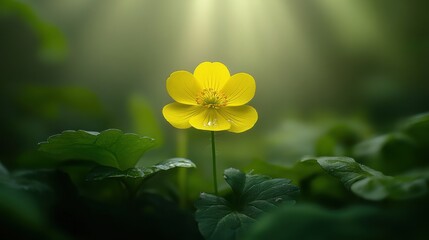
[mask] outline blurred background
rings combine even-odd
[[[429,86],[427,67],[429,60],[428,2],[423,0],[402,1],[382,0],[345,1],[339,0],[304,1],[210,0],[162,1],[134,0],[119,1],[109,0],[90,1],[78,0],[49,1],[1,0],[0,9],[1,128],[4,141],[1,145],[1,157],[7,166],[14,166],[23,153],[37,148],[37,143],[66,129],[79,129],[99,131],[109,128],[116,128],[158,138],[160,154],[175,155],[176,131],[162,117],[161,108],[172,100],[165,90],[166,79],[173,71],[186,70],[191,72],[202,61],[219,61],[227,65],[231,73],[246,72],[254,76],[257,84],[257,93],[251,103],[259,112],[259,121],[253,129],[243,134],[219,133],[220,155],[239,152],[241,156],[225,156],[224,166],[231,166],[229,160],[262,157],[285,163],[294,161],[304,155],[315,153],[311,143],[333,125],[346,123],[363,136],[379,134],[389,130],[403,118],[429,110],[428,92]],[[195,161],[206,156],[209,140],[206,133],[189,130],[188,134],[193,135],[190,144],[194,149],[189,152]],[[248,143],[254,141],[261,143],[251,149]],[[244,153],[227,149],[245,148]]]
[[[1,146],[1,158],[5,165],[12,167],[38,164],[25,159],[37,146],[49,136],[67,129],[100,131],[109,128],[116,128],[157,138],[158,148],[148,160],[174,156],[177,131],[164,120],[161,113],[162,106],[172,101],[165,89],[166,78],[174,71],[185,70],[192,72],[199,63],[205,61],[220,61],[228,66],[231,73],[246,72],[254,76],[257,84],[257,93],[251,103],[259,112],[259,121],[253,129],[243,134],[220,133],[218,138],[221,169],[231,166],[242,166],[244,161],[254,158],[262,158],[282,164],[291,164],[304,155],[315,154],[314,142],[335,125],[346,125],[357,135],[355,140],[388,131],[403,118],[429,110],[429,86],[427,66],[429,62],[428,4],[425,0],[401,1],[361,1],[323,0],[319,1],[193,0],[182,1],[164,0],[89,1],[79,0],[49,1],[23,1],[3,0],[0,5],[1,99],[1,130],[4,140]],[[208,134],[190,129],[189,156],[210,174],[210,164],[206,164],[210,145]]]
[[[422,161],[421,147],[417,155],[404,138],[394,138],[386,156],[393,157],[393,164],[380,164],[384,156],[369,157],[365,150],[362,154],[353,146],[365,140],[376,139],[368,144],[379,147],[387,142],[387,133],[394,131],[409,117],[429,111],[429,13],[429,3],[425,0],[325,0],[311,1],[277,0],[264,1],[258,0],[121,0],[64,0],[60,1],[40,0],[0,0],[0,129],[1,135],[0,160],[7,169],[32,169],[50,166],[37,152],[38,143],[66,129],[99,131],[115,128],[156,138],[158,146],[143,158],[140,165],[148,165],[178,155],[185,155],[197,164],[199,170],[189,173],[190,198],[195,199],[200,191],[211,191],[210,135],[193,129],[182,131],[175,129],[164,120],[161,111],[162,107],[172,101],[165,88],[166,79],[173,71],[184,70],[192,72],[199,63],[206,61],[220,61],[228,67],[231,73],[246,72],[255,77],[257,87],[256,96],[250,103],[259,112],[259,120],[253,129],[241,134],[222,132],[217,134],[219,171],[229,167],[235,167],[247,170],[261,168],[255,161],[262,161],[281,166],[291,166],[306,155],[332,155],[361,156],[366,164],[393,175]],[[188,139],[186,152],[176,150],[184,140]],[[398,147],[405,146],[403,151],[389,152]]]

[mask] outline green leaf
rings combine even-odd
[[[0,172],[0,188],[7,189],[16,192],[22,192],[35,199],[39,199],[41,203],[45,204],[49,206],[55,202],[58,202],[71,197],[71,196],[75,196],[76,190],[68,175],[65,173],[57,170],[45,169],[38,169],[36,170],[23,170],[2,174]]]
[[[416,140],[416,142],[422,146],[426,147],[429,146],[429,113],[423,113],[425,114],[420,114],[410,118],[405,121],[402,126],[402,130],[411,137]]]
[[[46,184],[44,182],[32,179],[24,175],[22,175],[26,173],[22,172],[24,173],[13,174],[15,175],[9,175],[8,177],[4,177],[0,178],[0,185],[4,186],[8,188],[17,190],[26,191],[34,193],[44,193],[52,191],[52,189]]]
[[[9,189],[25,191],[29,192],[44,193],[51,190],[49,186],[42,181],[34,178],[34,176],[38,174],[45,175],[48,170],[26,171],[22,171],[11,173],[9,173],[7,169],[0,163],[0,186],[5,187]]]
[[[276,208],[281,204],[295,204],[293,198],[299,191],[298,187],[290,184],[291,181],[287,179],[273,179],[267,176],[260,175],[246,174],[236,169],[231,168],[224,171],[224,175],[225,181],[232,187],[232,198],[228,200],[222,197],[217,196],[205,193],[201,194],[195,205],[197,209],[196,216],[200,231],[206,239],[223,239],[225,240],[241,238],[251,224],[255,222],[258,217],[267,212]]]
[[[275,178],[287,178],[291,180],[296,184],[300,182],[313,176],[318,173],[323,172],[317,163],[305,162],[298,162],[291,166],[283,166],[258,159],[254,159],[249,165],[245,167],[245,171],[246,170],[258,169],[258,173],[262,174],[269,175]]]
[[[262,239],[271,240],[297,239],[302,240],[308,240],[317,239],[321,240],[340,239],[380,239],[380,235],[385,239],[402,239],[395,236],[392,232],[401,231],[406,232],[401,228],[396,228],[392,229],[392,222],[397,221],[397,218],[391,218],[391,216],[398,217],[398,214],[394,215],[391,211],[384,211],[381,209],[370,206],[356,205],[344,208],[331,209],[311,204],[298,204],[292,207],[285,206],[261,218],[252,228],[246,236],[246,240],[258,240]],[[373,227],[376,222],[377,227]],[[407,232],[405,235],[411,233]]]
[[[68,205],[65,201],[69,201],[74,204],[75,197],[77,192],[66,173],[56,170],[45,169],[31,170],[24,170],[9,172],[0,162],[0,213],[2,220],[2,235],[7,236],[13,233],[13,236],[20,238],[22,232],[24,238],[47,239],[65,239],[52,225],[51,221],[47,217],[52,210],[53,206],[61,206],[61,208]],[[19,235],[14,233],[19,229]]]
[[[397,177],[387,176],[382,173],[354,161],[354,159],[346,157],[320,157],[304,159],[303,161],[315,161],[329,174],[337,178],[348,188],[357,195],[368,200],[382,200],[387,198],[394,199],[406,199],[420,196],[426,192],[427,188],[425,180],[421,178],[401,177]]]
[[[8,170],[4,167],[2,163],[0,161],[0,177],[5,176],[7,176],[9,174]]]
[[[399,174],[406,170],[413,169],[417,164],[418,159],[416,153],[417,148],[414,140],[405,134],[397,132],[396,132],[380,136],[361,142],[355,146],[353,154],[359,162],[380,170],[387,174],[391,175]],[[407,158],[407,162],[403,160]]]
[[[414,169],[413,170],[406,172],[400,176],[411,178],[422,178],[427,180],[428,182],[429,180],[429,167],[424,167],[420,168]]]
[[[124,170],[121,170],[116,168],[105,166],[99,166],[93,169],[87,176],[87,180],[102,180],[108,178],[146,178],[160,171],[163,171],[178,167],[189,168],[196,168],[195,164],[190,160],[182,158],[173,158],[162,162],[150,167],[135,167]]]
[[[361,128],[360,130],[355,126],[351,124],[345,122],[336,124],[330,128],[322,135],[318,138],[315,144],[315,151],[316,155],[322,156],[329,155],[346,155],[350,153],[354,144],[356,144],[360,139]]]
[[[143,154],[154,145],[154,139],[130,133],[124,133],[120,130],[116,129],[109,129],[99,133],[80,130],[76,131],[69,130],[57,135],[50,136],[47,141],[40,143],[39,150],[48,153],[61,160],[86,160],[93,161],[101,165],[117,168],[123,170],[134,167]]]

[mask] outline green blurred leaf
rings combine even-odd
[[[368,200],[382,200],[387,198],[392,199],[406,199],[421,196],[427,192],[427,187],[425,179],[404,177],[395,177],[387,176],[362,164],[355,162],[354,159],[346,157],[320,157],[316,158],[307,158],[302,161],[315,161],[329,174],[337,178],[348,188],[357,195]]]
[[[7,232],[5,233],[2,227],[4,227],[3,225],[16,225],[23,231],[30,229],[34,231],[39,231],[49,225],[48,220],[45,215],[41,210],[36,201],[32,196],[21,191],[5,186],[0,183],[0,213],[2,220],[2,226],[0,228],[4,237],[7,236]],[[13,232],[13,230],[7,229],[8,230]]]
[[[21,239],[35,238],[36,239],[67,239],[61,232],[56,230],[48,219],[48,215],[54,206],[61,204],[67,205],[66,201],[74,202],[77,191],[72,184],[68,175],[61,171],[45,169],[35,170],[27,170],[15,171],[10,173],[0,164],[0,214],[2,223],[0,227],[3,236],[10,234],[16,238]]]
[[[74,187],[71,182],[70,179],[66,173],[60,171],[48,169],[40,169],[36,170],[25,170],[15,171],[11,173],[5,174],[0,174],[0,186],[19,191],[30,193],[36,196],[43,196],[45,202],[49,199],[53,199],[55,194],[58,194],[63,191],[67,191],[68,194],[72,194]]]
[[[24,191],[41,193],[53,190],[49,186],[42,181],[35,179],[34,180],[34,176],[38,174],[44,174],[48,170],[25,171],[21,171],[13,173],[9,173],[7,169],[0,163],[0,186],[2,186],[11,189]]]
[[[2,0],[0,3],[0,17],[9,16],[17,16],[33,30],[35,35],[38,37],[40,46],[39,47],[39,57],[43,60],[50,62],[54,61],[63,60],[66,56],[68,52],[66,39],[60,29],[54,25],[44,20],[28,5],[20,1],[12,0]]]
[[[343,239],[392,239],[385,236],[389,236],[392,231],[389,226],[384,225],[389,222],[387,216],[382,216],[383,212],[379,209],[373,207],[363,206],[355,206],[343,209],[339,209],[333,210],[314,205],[306,204],[298,204],[292,207],[288,206],[281,207],[276,211],[266,215],[259,220],[250,230],[245,239],[252,240],[258,240],[262,239],[271,240],[296,239],[303,240],[312,240],[316,239],[320,240]]]
[[[5,176],[9,174],[8,170],[4,167],[2,163],[0,161],[0,177],[1,177]]]
[[[147,178],[160,171],[164,171],[178,167],[187,168],[196,168],[195,164],[190,160],[182,158],[172,158],[149,167],[136,167],[130,168],[126,170],[120,170],[116,168],[105,166],[99,166],[93,169],[87,176],[87,180],[102,180],[108,178]]]
[[[37,193],[41,193],[45,192],[52,191],[52,190],[48,185],[41,181],[33,180],[35,179],[27,178],[25,175],[21,176],[18,174],[16,175],[8,175],[10,176],[0,178],[0,185],[2,185],[8,188],[12,189],[25,191]]]
[[[415,141],[407,135],[397,132],[386,134],[386,135],[376,137],[360,143],[355,146],[353,154],[359,161],[369,166],[380,170],[388,174],[398,174],[415,167],[418,160],[416,154],[417,149]]]
[[[153,137],[157,140],[157,144],[162,144],[163,140],[163,135],[161,129],[157,120],[154,114],[154,112],[149,103],[142,97],[138,95],[134,95],[130,97],[128,106],[131,117],[132,122],[134,129],[133,129],[136,133],[141,134],[146,134]]]
[[[394,175],[401,174],[405,171],[411,171],[416,168],[427,167],[428,165],[427,159],[429,156],[429,114],[425,113],[411,117],[404,121],[396,131],[364,141],[356,145],[353,150],[353,156],[359,161],[369,166],[380,170],[388,174]]]
[[[425,113],[410,118],[403,124],[402,129],[405,133],[411,137],[416,140],[416,141],[419,145],[428,147],[429,145],[429,113]]]
[[[116,129],[109,129],[99,133],[80,130],[76,131],[71,130],[65,131],[63,133],[49,137],[47,141],[40,143],[39,150],[53,155],[60,160],[86,160],[93,161],[101,165],[117,168],[121,170],[125,170],[135,166],[138,161],[146,151],[154,145],[154,139],[130,133],[124,133],[120,130]]]
[[[231,168],[225,170],[224,175],[226,182],[230,185],[233,192],[231,200],[210,194],[202,193],[195,204],[197,210],[195,216],[199,226],[200,231],[206,239],[223,239],[225,240],[241,238],[253,222],[263,214],[274,209],[281,204],[295,204],[293,198],[299,191],[298,187],[290,184],[291,181],[287,179],[273,179],[267,176],[260,175],[246,174],[236,169]]]
[[[401,176],[411,178],[423,178],[429,181],[429,167],[423,167],[425,168],[420,168],[414,169],[410,171],[408,171],[401,175]]]
[[[351,151],[353,145],[357,143],[360,138],[360,129],[355,129],[357,128],[344,123],[342,124],[338,124],[330,128],[321,136],[317,139],[315,147],[315,151],[316,155],[320,156],[333,155],[348,155]]]

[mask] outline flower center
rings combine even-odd
[[[197,105],[198,104],[208,108],[213,108],[218,109],[219,107],[226,106],[227,104],[227,98],[224,93],[220,92],[217,91],[211,88],[209,88],[201,91],[199,95],[196,98]]]

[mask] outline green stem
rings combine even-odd
[[[214,131],[211,131],[211,135],[212,151],[213,169],[212,168],[213,173],[213,177],[214,189],[215,195],[218,195],[217,178],[216,158],[215,140],[215,138]]]
[[[188,189],[187,188],[187,169],[185,168],[179,168],[178,170],[178,174],[179,196],[179,205],[183,208],[187,207],[186,206],[187,194]],[[176,153],[177,157],[187,158],[187,146],[188,144],[186,131],[180,129],[177,133],[177,151]]]

